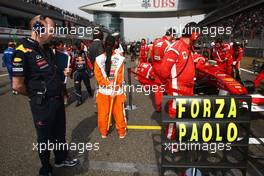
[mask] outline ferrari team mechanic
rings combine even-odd
[[[141,40],[140,55],[140,63],[145,62],[147,62],[148,52],[149,48],[147,44],[146,45],[146,40],[144,39]]]
[[[96,58],[94,71],[96,80],[97,80],[99,86],[98,93],[96,97],[97,106],[98,110],[98,128],[102,138],[106,138],[108,134],[108,130],[107,129],[109,120],[109,115],[111,116],[112,111],[116,124],[116,128],[120,139],[124,138],[126,134],[126,122],[124,112],[124,104],[126,99],[123,88],[124,72],[124,62],[125,58],[119,54],[115,53],[115,38],[112,36],[107,36],[105,43],[106,52]]]
[[[235,69],[236,70],[235,73],[234,78],[241,83],[242,81],[241,82],[240,71],[240,66],[243,56],[243,48],[242,48],[240,43],[238,42],[234,42],[232,48],[231,47],[231,52],[233,60],[233,65],[232,65]]]
[[[71,78],[74,77],[74,81],[75,93],[77,100],[76,108],[77,107],[81,105],[83,100],[82,101],[81,82],[83,81],[90,97],[92,97],[93,96],[90,82],[90,78],[92,77],[93,72],[93,68],[92,64],[88,58],[84,50],[83,51],[83,46],[78,43],[77,44],[77,51],[76,55],[72,60],[70,68],[72,69],[71,76]]]
[[[148,49],[147,61],[150,63],[152,63],[153,59],[152,56],[153,42],[150,42],[148,46],[149,50]]]
[[[261,72],[258,74],[254,81],[253,81],[256,88],[259,88],[262,80],[264,80],[264,63],[261,68]]]
[[[233,62],[231,53],[231,49],[230,45],[223,42],[222,39],[218,38],[215,42],[215,44],[213,48],[212,55],[213,58],[216,62],[217,60],[217,65],[218,65],[220,70],[221,70],[225,73],[229,75],[231,75],[232,71],[232,64]]]
[[[165,36],[164,36],[160,39],[158,39],[155,41],[154,42],[151,55],[150,57],[152,58],[152,65],[154,73],[156,73],[159,68],[164,56],[165,52],[167,51],[171,44],[173,37],[176,32],[174,29],[171,28],[167,30]],[[155,97],[155,101],[156,111],[159,112],[161,111],[161,106],[163,93],[161,89],[162,89],[160,84],[158,87],[157,91],[154,92]]]
[[[38,15],[30,20],[30,26],[32,30],[31,38],[23,38],[20,45],[16,49],[13,60],[13,89],[23,95],[27,95],[30,100],[30,105],[37,134],[38,151],[42,166],[39,171],[39,175],[44,176],[52,176],[52,167],[49,162],[50,156],[50,152],[48,149],[48,143],[66,143],[65,136],[66,127],[65,120],[65,108],[62,93],[62,89],[60,77],[56,70],[54,54],[49,47],[45,48],[42,46],[51,39],[52,35],[49,34],[48,27],[54,27],[54,22],[49,17],[45,17]],[[68,160],[67,157],[68,152],[65,148],[64,150],[54,150],[55,160],[55,167],[69,166],[73,166],[77,164],[77,160]],[[43,145],[46,147],[40,149]]]
[[[166,91],[168,95],[173,96],[193,96],[195,70],[195,68],[193,57],[193,52],[191,51],[191,47],[193,43],[198,37],[198,33],[194,30],[196,26],[196,23],[192,22],[186,25],[182,33],[182,37],[173,44],[171,46],[167,51],[164,56],[162,60],[159,68],[156,73],[164,83],[166,86]],[[171,118],[176,118],[176,100],[168,101],[168,113]],[[167,128],[166,133],[168,139],[172,139],[175,134],[176,124],[172,122]]]

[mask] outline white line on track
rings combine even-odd
[[[83,163],[84,165],[88,164],[88,168],[90,169],[97,170],[102,170],[115,172],[132,173],[150,174],[152,175],[154,174],[158,174],[159,170],[158,166],[154,164],[148,164],[130,163],[116,162],[98,161],[90,161],[87,163]]]
[[[240,70],[253,74],[255,73],[251,71],[246,69],[240,68]]]
[[[249,144],[262,144],[258,141],[262,141],[264,144],[264,138],[249,138]]]
[[[0,77],[4,77],[9,75],[7,74],[4,74],[0,75]]]

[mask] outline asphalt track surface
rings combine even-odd
[[[76,157],[80,159],[80,165],[70,169],[66,168],[54,169],[56,176],[110,176],[114,175],[119,176],[154,176],[159,175],[158,168],[158,164],[160,161],[160,130],[147,130],[143,129],[129,130],[125,139],[121,140],[119,139],[115,130],[113,130],[107,139],[101,139],[97,127],[97,118],[94,98],[87,98],[87,94],[83,87],[83,93],[86,98],[84,104],[77,108],[75,106],[75,99],[73,93],[73,86],[72,81],[70,79],[68,89],[72,96],[70,105],[66,106],[67,120],[67,141],[70,143],[90,143],[93,145],[99,142],[99,151],[94,150],[81,152],[82,151],[70,151],[71,156]],[[15,96],[11,94],[9,81],[7,76],[0,76],[0,160],[0,176],[33,176],[37,175],[40,164],[36,151],[33,151],[33,145],[36,141],[36,136],[31,114],[27,98],[22,96]],[[140,126],[144,128],[147,126],[156,126],[160,125],[161,119],[160,114],[156,113],[153,106],[153,95],[144,95],[144,93],[133,93],[133,103],[138,109],[128,112],[128,125]],[[258,137],[264,137],[263,131],[264,125],[264,118],[263,114],[254,114],[251,128]],[[242,71],[242,78],[252,80],[255,76]],[[256,153],[264,155],[263,151],[252,149]],[[3,68],[0,68],[0,75],[6,74]],[[128,61],[126,64],[128,67],[135,64]],[[138,83],[133,78],[133,84]],[[94,85],[94,78],[91,83]],[[51,158],[53,164],[53,154]],[[177,174],[168,174],[172,176]],[[249,175],[255,176],[253,173]]]

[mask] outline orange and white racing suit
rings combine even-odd
[[[112,110],[116,126],[117,131],[119,136],[124,136],[126,132],[126,122],[124,110],[124,105],[126,98],[124,92],[123,86],[124,74],[124,62],[125,58],[119,54],[113,53],[111,60],[111,64],[110,75],[108,78],[105,70],[106,54],[104,53],[96,58],[94,69],[95,77],[99,86],[98,91],[96,97],[97,106],[98,110],[98,129],[102,136],[106,136],[108,132],[107,130],[108,122],[108,118],[109,114],[112,95],[115,94],[113,106]]]

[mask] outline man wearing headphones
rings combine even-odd
[[[181,38],[171,45],[172,46],[168,49],[163,58],[159,68],[156,72],[160,79],[165,85],[166,92],[170,96],[192,96],[194,87],[195,68],[193,56],[193,52],[191,51],[191,47],[198,38],[198,34],[197,27],[196,23],[192,22],[186,25],[183,31]],[[171,118],[176,118],[176,103],[175,99],[168,102],[168,113]],[[176,124],[172,123],[167,127],[166,134],[168,139],[173,139],[175,136]]]
[[[39,15],[31,19],[30,24],[32,31],[30,38],[23,38],[20,45],[16,49],[12,62],[13,66],[13,89],[22,95],[28,96],[30,100],[30,106],[33,117],[33,119],[37,134],[38,151],[42,166],[39,171],[39,175],[44,176],[52,176],[52,167],[49,162],[50,156],[49,144],[53,144],[57,146],[61,144],[66,144],[65,135],[66,127],[65,114],[65,110],[62,92],[62,87],[59,72],[55,63],[54,53],[52,51],[49,47],[44,47],[53,36],[50,31],[51,28],[55,26],[53,21],[48,17],[44,17]],[[77,159],[71,160],[67,159],[68,150],[65,148],[60,148],[56,147],[53,151],[55,156],[55,167],[72,166],[77,165]],[[65,74],[69,71],[66,69]]]

